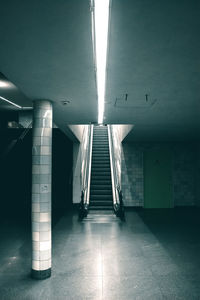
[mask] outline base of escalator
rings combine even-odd
[[[97,223],[106,223],[121,222],[119,218],[110,210],[96,210],[92,211],[90,210],[86,218],[83,219],[83,222]]]

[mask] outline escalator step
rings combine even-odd
[[[105,184],[103,185],[104,184],[100,185],[101,184],[95,185],[91,184],[91,191],[96,190],[102,190],[100,189],[105,190],[111,190],[112,192],[112,185],[107,184],[106,186]]]
[[[90,210],[113,210],[112,184],[111,180],[110,159],[109,147],[108,136],[108,131],[107,127],[101,127],[95,126],[93,133],[93,140],[92,159],[91,172],[90,195]]]
[[[107,180],[103,179],[99,180],[93,179],[91,181],[91,185],[100,185],[98,186],[103,185],[111,185],[111,181],[108,182]]]
[[[113,210],[113,206],[90,206],[90,210]]]
[[[110,195],[91,195],[90,197],[91,201],[94,200],[111,200],[112,202],[112,194]]]
[[[104,189],[98,190],[100,189],[96,190],[98,189],[93,190],[93,188],[90,193],[90,196],[97,195],[112,195],[112,189],[108,190],[102,190]]]

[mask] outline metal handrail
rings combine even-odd
[[[117,171],[116,158],[114,145],[113,138],[112,125],[108,125],[108,129],[109,145],[110,160],[111,172],[112,187],[113,197],[113,204],[114,210],[117,216],[124,220],[124,210],[123,206],[122,193],[121,188],[119,175]]]
[[[25,128],[25,129],[19,137],[18,139],[21,140],[25,139],[24,138],[28,133],[31,129],[32,127],[33,122],[31,121],[29,125],[27,125],[29,126]]]
[[[86,136],[88,137],[87,140],[84,141],[86,145],[85,155],[84,156],[83,160],[84,166],[82,178],[82,187],[81,200],[79,212],[79,218],[81,219],[86,216],[87,216],[89,203],[90,195],[90,191],[91,171],[92,152],[93,132],[93,125],[88,125],[88,132]]]
[[[114,147],[113,142],[113,138],[111,129],[111,125],[108,125],[108,129],[109,145],[110,162],[111,170],[112,187],[113,195],[113,204],[119,203],[118,193],[117,195],[116,191],[116,187],[118,186],[118,181],[116,169],[115,158]]]
[[[93,136],[93,129],[94,125],[90,125],[90,133],[89,148],[89,152],[88,157],[89,155],[88,162],[88,174],[87,178],[88,176],[87,185],[87,191],[86,204],[90,205],[89,204],[90,194],[90,188],[91,176],[91,172],[92,156],[92,152]]]
[[[26,135],[28,134],[32,127],[32,121],[25,129],[17,138],[17,139],[12,140],[2,154],[2,158],[5,158],[10,152],[17,144],[20,140],[22,142]]]

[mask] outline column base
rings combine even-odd
[[[33,270],[32,268],[31,273],[31,277],[35,279],[41,280],[46,279],[50,277],[51,277],[51,268],[50,268],[46,270],[41,270],[37,271],[39,270]]]

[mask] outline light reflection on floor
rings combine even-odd
[[[0,299],[38,299],[64,299],[89,299],[100,300],[159,299],[200,299],[199,275],[200,261],[200,225],[200,214],[192,212],[182,213],[163,211],[152,211],[143,212],[131,211],[126,212],[126,222],[122,222],[113,215],[109,213],[105,215],[99,214],[89,215],[87,219],[82,222],[78,221],[77,213],[69,214],[60,219],[53,230],[53,261],[52,276],[49,280],[39,281],[32,280],[29,276],[31,256],[31,237],[30,230],[19,226],[14,223],[0,228],[1,243],[0,248]]]

